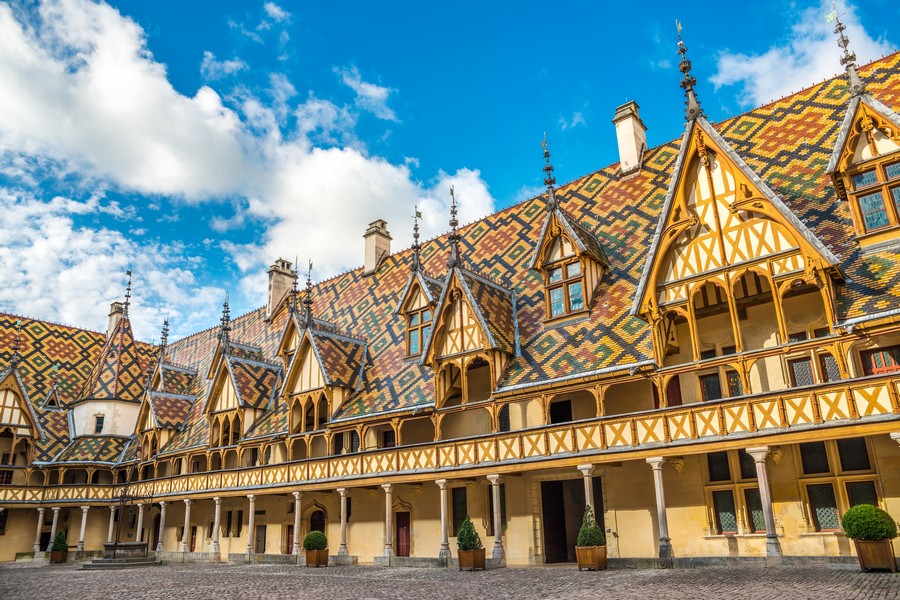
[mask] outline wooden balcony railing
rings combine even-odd
[[[214,491],[218,493],[259,488],[272,488],[373,477],[390,477],[448,469],[511,464],[524,459],[541,462],[582,455],[586,457],[608,453],[623,454],[637,450],[662,449],[673,444],[680,446],[738,436],[742,438],[771,435],[812,428],[900,420],[900,373],[830,383],[633,414],[610,416],[564,424],[345,455],[238,469],[170,476],[118,486],[0,487],[0,502],[25,503],[111,500],[127,487],[127,494],[160,499]]]

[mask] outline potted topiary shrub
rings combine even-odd
[[[467,514],[457,534],[459,570],[473,571],[477,569],[485,570],[485,551],[479,536],[474,527],[468,515]]]
[[[605,537],[602,529],[596,521],[592,508],[587,506],[583,517],[583,521],[577,537],[576,548],[577,563],[579,571],[584,569],[595,570],[607,569],[607,556],[605,544]]]
[[[854,541],[861,570],[865,571],[871,569],[886,569],[896,573],[896,563],[891,540],[898,535],[897,524],[887,512],[869,504],[860,504],[850,508],[842,517],[842,523],[845,533]]]
[[[327,539],[324,533],[317,531],[311,531],[305,537],[303,542],[306,558],[306,563],[308,567],[326,567],[328,563],[328,556]]]
[[[67,542],[66,537],[63,532],[58,532],[55,537],[51,546],[50,559],[50,563],[63,563],[67,562],[68,545]]]

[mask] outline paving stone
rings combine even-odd
[[[1,599],[81,600],[175,600],[263,598],[267,600],[291,599],[340,600],[352,599],[387,600],[458,599],[487,598],[505,600],[615,598],[621,600],[730,598],[735,600],[788,599],[794,598],[840,600],[900,599],[900,573],[864,573],[846,566],[785,567],[763,568],[756,566],[662,570],[612,569],[602,572],[579,572],[572,566],[509,568],[472,573],[441,569],[392,568],[365,566],[332,567],[314,570],[292,565],[172,564],[163,567],[115,572],[79,571],[79,565],[39,566],[18,563],[0,564],[0,595]]]

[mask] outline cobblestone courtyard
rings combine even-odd
[[[329,600],[336,599],[436,599],[445,600],[480,598],[517,600],[611,598],[618,600],[663,598],[670,599],[704,598],[757,599],[827,598],[831,600],[900,598],[900,574],[875,573],[870,575],[847,567],[786,567],[765,569],[758,567],[651,570],[615,569],[599,573],[577,572],[573,566],[545,568],[511,568],[472,573],[445,570],[362,567],[333,567],[315,570],[292,566],[258,565],[171,565],[114,572],[80,571],[76,565],[46,566],[0,564],[0,596],[3,600],[24,599],[56,600],[206,599],[225,600],[248,598]]]

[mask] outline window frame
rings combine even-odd
[[[749,504],[746,498],[747,490],[755,490],[759,493],[759,482],[755,475],[751,478],[744,478],[741,466],[740,450],[725,450],[716,452],[709,452],[704,454],[705,460],[702,461],[702,472],[708,516],[708,535],[713,536],[730,536],[765,535],[766,530],[756,531],[753,527]],[[719,513],[716,509],[715,496],[724,492],[730,493],[734,507],[736,526],[736,531],[722,531]],[[713,454],[726,453],[729,479],[712,480],[709,465],[709,457]]]
[[[543,265],[545,289],[545,311],[547,320],[555,320],[583,313],[588,311],[588,295],[585,282],[585,262],[577,255],[572,255]],[[581,308],[572,308],[572,297],[570,293],[571,287],[576,284],[581,284]],[[553,303],[551,296],[554,290],[562,290],[562,311],[558,314],[553,314]],[[551,273],[557,270],[561,270],[562,276],[559,280],[551,280]],[[578,264],[578,272],[571,275],[569,271],[572,264]]]
[[[407,357],[416,356],[421,355],[428,338],[430,336],[434,319],[433,308],[430,304],[426,303],[422,308],[410,310],[406,312],[406,334],[405,339],[406,353]],[[412,341],[415,336],[418,346],[417,350],[413,353]],[[417,318],[417,322],[413,324],[413,318]],[[428,318],[426,321],[425,317],[427,312]]]
[[[846,173],[847,183],[847,194],[856,226],[858,236],[863,236],[879,233],[900,226],[900,199],[895,200],[892,190],[900,188],[900,174],[891,179],[888,178],[887,168],[900,164],[900,159],[893,153],[890,155],[880,156],[855,165],[848,169]],[[884,213],[888,224],[870,228],[866,226],[865,217],[860,200],[875,193],[880,193],[884,208]],[[856,188],[854,184],[854,178],[869,171],[875,174],[876,180],[872,183]]]

